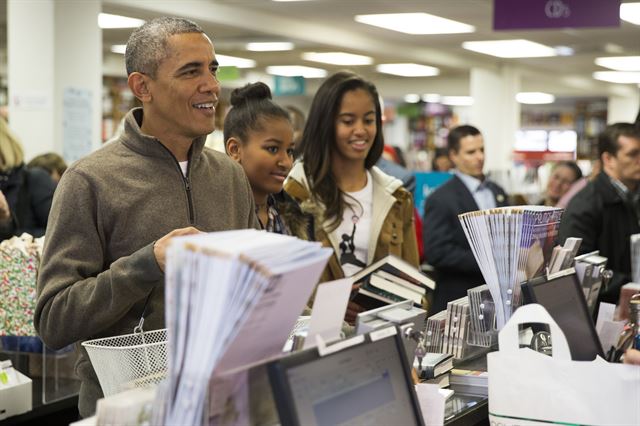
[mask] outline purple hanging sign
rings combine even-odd
[[[620,5],[620,0],[494,0],[494,17],[493,26],[494,30],[510,30],[556,28],[607,27],[620,27],[619,13]]]

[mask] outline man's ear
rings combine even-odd
[[[602,164],[603,168],[607,167],[608,168],[612,166],[613,162],[616,157],[610,153],[608,152],[603,152],[600,159]]]
[[[149,81],[149,77],[141,73],[137,72],[132,72],[128,77],[128,85],[134,96],[144,103],[151,101],[152,97],[150,92],[148,83]]]
[[[241,142],[234,137],[230,137],[225,144],[225,148],[228,155],[236,162],[241,163]]]
[[[458,157],[458,151],[454,150],[455,149],[451,149],[447,151],[448,157],[451,162],[454,166]]]

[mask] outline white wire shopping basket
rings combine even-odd
[[[161,329],[147,332],[137,328],[132,334],[96,339],[81,343],[86,349],[105,396],[113,395],[133,387],[142,387],[158,383],[166,377],[167,371],[167,329]]]

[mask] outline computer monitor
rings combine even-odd
[[[294,354],[269,364],[268,369],[273,394],[282,426],[299,425],[354,425],[369,424],[402,425],[424,425],[403,347],[401,336],[397,332],[393,335],[372,341],[370,335],[354,337],[362,342],[320,357],[316,348]]]
[[[594,360],[597,355],[605,356],[585,300],[585,296],[574,269],[572,268],[548,278],[544,277],[538,277],[522,284],[523,300],[525,304],[532,303],[538,303],[544,307],[562,330],[567,340],[573,360],[588,361]]]

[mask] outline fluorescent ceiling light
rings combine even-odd
[[[373,64],[373,58],[366,56],[353,54],[342,52],[325,52],[321,53],[313,52],[306,52],[302,54],[302,58],[306,60],[311,61],[343,66],[368,65]]]
[[[512,40],[478,41],[469,41],[462,44],[462,48],[485,54],[503,58],[517,58],[540,57],[548,57],[557,55],[556,50],[548,46],[522,39],[516,39]]]
[[[424,102],[431,103],[439,103],[441,100],[441,95],[437,94],[424,94],[422,95],[422,99]]]
[[[440,34],[469,33],[475,31],[475,27],[470,25],[429,14],[423,13],[395,13],[393,14],[381,14],[357,15],[354,17],[355,21],[366,24],[383,28],[408,34]]]
[[[593,73],[593,78],[600,80],[609,82],[614,83],[629,84],[636,83],[640,83],[640,72],[634,72],[612,71],[600,71]]]
[[[557,55],[560,56],[571,56],[575,53],[574,49],[568,46],[556,46],[554,49]]]
[[[219,63],[219,67],[233,66],[239,68],[252,68],[256,66],[256,62],[254,60],[226,55],[216,54],[216,59]]]
[[[595,63],[600,66],[614,70],[619,71],[640,71],[640,56],[623,56],[621,57],[602,57],[596,58]]]
[[[625,3],[620,5],[620,18],[625,21],[629,22],[636,25],[640,25],[640,3]]]
[[[309,0],[273,0],[271,1],[278,2],[296,2],[301,1],[299,2],[306,1],[311,1]]]
[[[124,44],[121,44],[117,45],[112,45],[110,49],[112,53],[125,54],[126,49],[126,45]]]
[[[412,63],[394,63],[392,64],[380,64],[376,66],[376,70],[381,73],[389,74],[407,77],[424,77],[435,76],[439,74],[439,68]]]
[[[142,25],[146,22],[140,19],[117,15],[103,13],[99,13],[98,18],[98,23],[99,27],[103,29],[126,28],[135,28]]]
[[[290,42],[252,42],[246,44],[246,49],[250,51],[257,51],[261,52],[268,51],[284,51],[293,50],[294,44]]]
[[[441,103],[445,105],[456,106],[469,106],[473,105],[474,101],[472,97],[468,96],[443,96],[441,102]]]
[[[421,100],[421,96],[417,94],[408,94],[404,96],[404,101],[408,103],[417,103]]]
[[[546,93],[540,92],[522,92],[516,94],[516,98],[517,102],[524,104],[547,104],[554,103],[555,99],[554,95]]]
[[[323,69],[303,66],[266,66],[266,72],[271,75],[288,76],[301,76],[307,78],[322,78],[327,75],[327,71]]]

